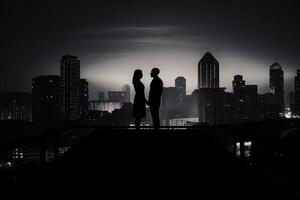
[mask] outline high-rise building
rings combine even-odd
[[[184,101],[184,99],[186,95],[186,79],[184,77],[180,76],[175,79],[175,89],[176,95],[175,99],[176,105],[182,105]]]
[[[233,79],[232,84],[233,92],[236,93],[236,89],[241,87],[245,86],[245,80],[243,80],[243,76],[241,75],[235,75],[234,77],[234,81]]]
[[[295,111],[295,93],[296,92],[292,91],[290,93],[289,91],[288,97],[288,101],[290,110],[294,115]]]
[[[106,100],[105,97],[105,92],[101,91],[99,92],[98,93],[98,100],[101,101],[105,101]]]
[[[219,88],[219,64],[218,62],[213,55],[209,52],[207,52],[201,59],[198,64],[198,88]]]
[[[129,103],[130,101],[130,95],[131,93],[130,92],[131,88],[130,90],[130,85],[128,84],[126,84],[122,86],[122,91],[126,92],[125,101],[124,103]]]
[[[224,97],[224,105],[225,117],[224,115],[225,120],[225,124],[231,124],[235,123],[235,114],[236,110],[235,101],[235,97],[234,93],[225,92]]]
[[[274,94],[269,92],[270,93],[260,94],[258,96],[258,107],[260,114],[260,119],[273,119],[278,117],[279,115],[278,110],[278,106],[275,105],[275,96]]]
[[[209,125],[213,125],[224,124],[225,122],[225,111],[224,107],[225,103],[225,88],[203,88],[199,89],[199,122],[205,124]]]
[[[14,120],[31,121],[32,119],[32,96],[30,93],[18,92],[3,92],[5,93],[0,93],[0,120]]]
[[[60,117],[61,119],[67,121],[79,120],[80,118],[80,61],[78,57],[69,55],[64,55],[60,61],[60,68],[61,86],[60,84],[61,92],[61,96]]]
[[[189,99],[191,99],[189,100],[191,101],[186,103],[190,103],[190,117],[199,117],[199,90],[195,89],[197,90],[194,90],[190,96],[191,97],[186,98]]]
[[[175,100],[176,98],[176,92],[175,87],[163,87],[162,100],[162,108],[173,108],[176,104]]]
[[[32,107],[33,121],[38,122],[49,122],[58,121],[60,118],[60,77],[55,75],[51,76],[50,75],[48,76],[39,76],[35,78],[32,79]]]
[[[83,117],[86,116],[88,112],[89,104],[89,96],[88,81],[85,79],[80,79],[80,114],[81,118],[85,118]]]
[[[282,69],[281,65],[279,63],[275,63],[270,66],[269,76],[270,74],[270,86],[271,94],[272,92],[275,96],[275,105],[279,106],[278,107],[278,111],[283,113],[284,109],[284,72]]]
[[[295,78],[295,113],[299,115],[300,115],[300,69],[298,69],[297,72],[297,76]]]
[[[224,104],[225,104],[224,100],[225,88],[219,88],[219,63],[213,55],[208,51],[201,59],[198,64],[198,97],[199,105],[198,103],[199,115],[199,122],[204,124],[213,125],[222,124],[225,122],[224,115]]]
[[[235,75],[237,76],[234,76],[233,84],[233,88],[235,99],[235,111],[234,113],[235,117],[234,117],[236,122],[249,121],[256,121],[257,119],[257,94],[258,96],[257,89],[257,85],[247,85],[245,84],[245,80],[243,80],[243,76],[239,75]]]

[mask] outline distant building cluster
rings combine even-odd
[[[160,112],[161,120],[161,125],[170,126],[185,126],[197,124],[208,125],[228,124],[237,123],[282,117],[300,117],[300,70],[298,70],[295,79],[295,90],[289,93],[288,100],[285,107],[284,86],[284,72],[282,67],[279,63],[275,63],[270,66],[269,73],[270,91],[264,94],[258,94],[258,85],[247,85],[242,75],[234,75],[232,83],[232,92],[226,92],[226,88],[220,86],[219,75],[219,69],[220,65],[217,60],[211,53],[207,52],[200,60],[198,64],[198,88],[194,90],[191,95],[186,93],[186,79],[182,76],[178,76],[175,80],[175,87],[164,87],[161,102],[161,108]],[[122,86],[120,91],[98,91],[98,99],[94,100],[89,100],[89,84],[87,80],[80,77],[80,61],[78,57],[69,55],[64,55],[60,61],[60,75],[48,75],[38,76],[32,79],[32,93],[12,92],[4,92],[0,93],[0,120],[14,120],[40,122],[77,121],[94,124],[107,125],[133,125],[132,115],[131,90],[130,85],[126,84]],[[145,125],[151,125],[151,119],[148,107],[146,113],[146,118],[141,122]]]
[[[107,113],[111,114],[114,110],[122,108],[123,104],[130,103],[130,85],[124,85],[121,91],[109,91],[107,99],[104,92],[99,92],[99,99],[95,101],[89,101],[89,85],[87,80],[80,77],[80,61],[78,57],[70,55],[64,55],[60,61],[60,75],[48,75],[38,76],[32,79],[32,93],[12,92],[8,92],[0,93],[0,120],[10,120],[31,121],[41,123],[47,123],[51,124],[60,121],[81,121],[98,120],[103,117]]]
[[[195,118],[198,119],[197,123],[201,125],[213,125],[239,123],[246,122],[277,118],[284,116],[289,117],[298,117],[300,113],[299,103],[300,95],[300,70],[298,70],[295,79],[295,92],[290,93],[289,98],[290,106],[290,110],[286,111],[284,97],[284,72],[280,63],[275,63],[270,66],[269,75],[270,91],[264,94],[258,94],[258,85],[247,85],[242,75],[234,75],[232,83],[232,92],[226,92],[224,87],[220,87],[219,82],[219,63],[211,53],[207,52],[201,59],[198,64],[198,88],[193,91],[191,95],[186,95],[185,86],[187,81],[182,77],[178,77],[175,81],[175,87],[168,87],[163,90],[161,115],[163,125],[174,125],[174,121],[184,119],[193,123]]]

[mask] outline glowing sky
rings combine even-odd
[[[104,1],[75,3],[26,1],[27,3],[1,2],[1,24],[4,30],[1,34],[1,46],[0,91],[31,91],[31,78],[38,75],[59,74],[59,58],[65,54],[71,54],[79,56],[81,60],[81,78],[87,78],[90,84],[90,97],[95,100],[97,91],[120,90],[123,83],[131,83],[132,73],[137,67],[144,71],[143,83],[149,86],[150,78],[149,73],[152,67],[159,67],[161,71],[161,76],[166,86],[174,86],[174,81],[177,76],[184,76],[187,80],[188,94],[197,86],[197,63],[206,51],[210,51],[220,63],[220,85],[231,91],[231,82],[234,75],[239,74],[243,75],[247,84],[258,84],[260,92],[268,91],[269,71],[269,66],[275,62],[280,62],[285,72],[285,78],[286,92],[293,89],[293,79],[300,64],[299,13],[299,6],[288,1],[283,2],[223,1],[206,1],[185,3],[177,1],[112,1]]]

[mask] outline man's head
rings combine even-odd
[[[151,77],[157,77],[160,72],[161,71],[157,68],[154,68],[151,70],[151,74],[150,72]]]

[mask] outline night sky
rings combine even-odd
[[[297,68],[300,68],[300,6],[290,1],[273,2],[219,1],[199,1],[195,2],[181,1],[98,1],[94,2],[85,0],[81,3],[67,2],[50,2],[26,1],[20,2],[12,1],[1,1],[1,30],[0,91],[31,91],[31,79],[37,75],[59,74],[59,61],[62,55],[69,54],[80,56],[81,62],[81,78],[87,78],[90,83],[90,99],[95,99],[97,90],[120,90],[123,83],[130,83],[134,69],[139,68],[144,71],[143,83],[148,86],[150,79],[149,73],[152,67],[157,67],[161,69],[161,76],[166,86],[174,86],[174,79],[178,76],[184,76],[187,80],[188,93],[192,92],[197,86],[197,63],[206,51],[210,51],[220,63],[220,86],[224,86],[231,92],[231,82],[235,74],[243,74],[247,84],[259,84],[259,92],[268,92],[269,72],[269,66],[275,62],[279,62],[284,69],[285,77],[286,92],[293,90],[293,81]]]

